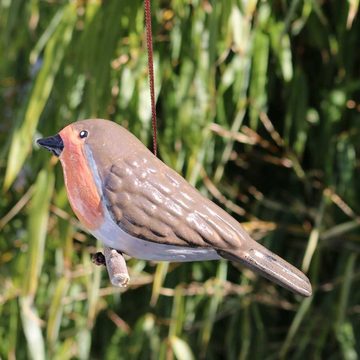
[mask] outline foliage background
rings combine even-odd
[[[359,204],[360,90],[360,25],[357,0],[299,0],[153,1],[153,19],[160,157],[237,218],[262,243],[306,272],[312,280],[314,295],[308,299],[298,297],[226,261],[182,264],[150,263],[133,259],[129,261],[132,283],[126,291],[111,288],[105,269],[95,268],[89,257],[99,246],[80,227],[67,202],[60,165],[34,144],[36,138],[53,134],[75,119],[98,117],[111,119],[127,127],[150,146],[151,130],[142,1],[135,0],[43,1],[1,0],[0,5],[0,285],[0,358],[103,359],[189,359],[196,358],[219,359],[328,358],[357,359],[359,352],[360,328]]]

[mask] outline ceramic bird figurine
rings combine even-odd
[[[83,225],[106,246],[133,257],[147,260],[180,262],[185,261],[215,260],[223,258],[238,262],[282,286],[298,294],[310,297],[312,290],[308,278],[300,271],[252,239],[237,221],[226,212],[201,194],[183,178],[151,153],[135,136],[116,123],[100,119],[92,119],[75,122],[67,126],[55,136],[37,140],[38,144],[47,149],[60,158],[63,169],[68,197],[73,210]]]

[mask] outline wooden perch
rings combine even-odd
[[[97,265],[105,265],[107,269],[110,280],[113,286],[120,287],[127,287],[130,280],[125,260],[121,252],[114,249],[108,247],[104,247],[104,254],[100,252],[97,253],[92,256],[92,261]]]

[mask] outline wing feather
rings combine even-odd
[[[237,248],[241,243],[241,239],[248,235],[234,219],[219,207],[204,197],[178,174],[157,159],[151,160],[160,162],[153,167],[146,158],[141,160],[129,156],[125,159],[119,160],[111,166],[105,178],[103,193],[109,210],[113,218],[120,227],[131,235],[157,243],[183,246],[222,249]]]

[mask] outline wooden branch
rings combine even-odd
[[[130,280],[125,260],[121,252],[114,249],[108,247],[104,247],[104,255],[100,251],[92,256],[92,261],[97,265],[105,265],[107,269],[110,280],[113,286],[120,287],[127,287]]]

